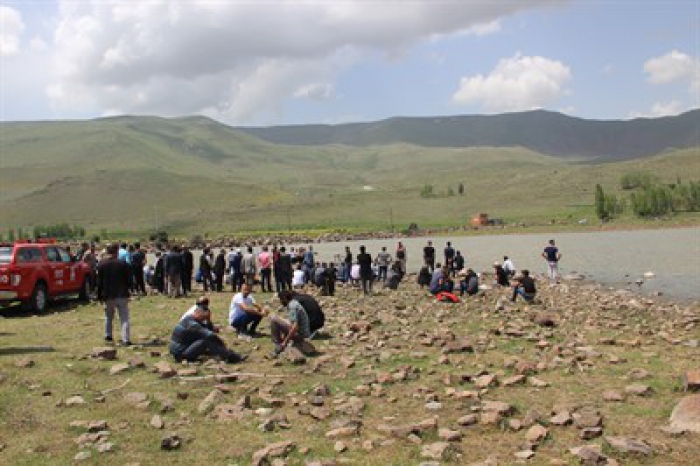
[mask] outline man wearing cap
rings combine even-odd
[[[230,325],[237,331],[239,338],[248,339],[256,335],[256,331],[257,327],[266,313],[260,305],[256,304],[252,294],[252,285],[245,283],[243,286],[242,291],[236,294],[231,301],[229,319]]]
[[[196,361],[201,355],[208,355],[222,360],[228,363],[241,362],[247,358],[227,348],[222,339],[217,335],[218,329],[214,327],[211,321],[211,312],[209,308],[209,299],[201,296],[196,302],[195,306],[186,312],[173,331],[169,349],[172,356],[179,362],[185,360],[191,362]]]

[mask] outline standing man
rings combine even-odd
[[[262,292],[272,292],[271,279],[272,271],[272,267],[273,257],[269,250],[268,246],[263,246],[261,251],[258,255],[258,262],[260,270],[260,274],[261,286]]]
[[[255,336],[257,327],[262,319],[266,314],[262,307],[256,303],[252,293],[252,286],[248,284],[244,284],[241,292],[237,293],[233,298],[231,302],[229,316],[229,323],[237,332],[239,337],[247,339]]]
[[[465,260],[460,251],[456,251],[456,253],[454,259],[454,269],[457,273],[463,269],[464,269],[465,264]]]
[[[82,258],[82,262],[86,263],[90,267],[89,278],[89,282],[91,293],[93,293],[97,285],[97,267],[98,263],[97,256],[94,243],[91,243],[89,247],[83,254]]]
[[[226,251],[222,248],[217,255],[215,260],[214,267],[213,271],[215,276],[215,289],[218,293],[223,291],[224,276],[226,271]]]
[[[98,300],[105,304],[105,341],[113,342],[113,322],[115,309],[118,313],[121,327],[122,344],[126,346],[131,345],[130,336],[130,320],[128,304],[130,283],[131,269],[126,263],[118,258],[119,248],[117,244],[112,244],[107,247],[108,258],[100,263],[98,267],[98,281],[97,294]]]
[[[171,250],[167,255],[165,264],[166,270],[166,274],[168,281],[168,295],[172,298],[181,296],[181,279],[183,267],[182,255],[181,255],[179,246],[173,246]]]
[[[451,242],[448,241],[444,250],[444,257],[445,261],[444,263],[448,269],[448,273],[452,273],[454,269],[455,249],[452,247]]]
[[[388,269],[391,262],[391,255],[387,251],[387,247],[382,247],[381,252],[377,254],[378,272],[378,281],[381,282],[386,281],[387,277]]]
[[[253,252],[253,247],[248,245],[247,252],[242,256],[241,267],[241,271],[244,276],[244,280],[246,284],[250,285],[252,291],[255,282],[255,278],[258,268],[256,258]]]
[[[423,251],[424,253],[424,264],[428,267],[430,272],[433,272],[435,269],[435,250],[432,245],[432,241],[428,241],[427,245],[425,246]]]
[[[350,278],[351,270],[353,262],[353,256],[349,246],[345,246],[345,253],[344,262],[345,266],[343,276],[342,278],[344,283],[347,285],[350,283]]]
[[[308,250],[304,253],[303,260],[304,271],[306,275],[306,279],[307,283],[313,280],[311,273],[314,268],[315,264],[315,260],[314,255],[313,248],[310,244]]]
[[[360,278],[362,285],[364,295],[370,295],[372,291],[373,274],[372,269],[372,260],[371,255],[367,253],[364,245],[360,247],[360,254],[358,254],[357,259],[360,269]]]
[[[550,282],[554,282],[558,283],[559,279],[558,263],[562,256],[558,249],[555,245],[555,241],[551,239],[548,246],[543,250],[542,257],[547,261],[548,267],[548,273]]]
[[[203,284],[203,288],[205,292],[209,291],[214,289],[214,284],[212,278],[212,272],[213,266],[210,254],[210,247],[205,247],[200,257],[200,266],[199,266]]]
[[[192,278],[194,266],[194,260],[193,255],[188,246],[183,246],[182,259],[183,264],[182,277],[181,281],[183,294],[185,296],[192,291]]]
[[[275,265],[275,273],[277,282],[276,285],[278,291],[288,290],[292,290],[292,279],[293,273],[292,258],[290,254],[286,252],[286,246],[281,246],[279,251],[280,253],[277,261]]]
[[[396,253],[396,260],[400,263],[401,267],[401,274],[406,275],[407,253],[405,246],[401,243],[403,242],[398,242]]]
[[[241,272],[242,254],[240,248],[236,248],[234,255],[233,251],[229,258],[229,268],[231,276],[232,292],[241,291],[242,287],[244,281],[242,271]]]
[[[134,290],[144,296],[147,294],[146,291],[144,276],[144,266],[146,262],[146,255],[138,241],[134,245],[134,251],[131,258],[131,265],[133,270],[134,282]]]

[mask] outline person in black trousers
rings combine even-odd
[[[367,295],[371,294],[372,290],[373,275],[372,266],[372,260],[371,255],[366,252],[365,246],[360,246],[360,253],[357,257],[357,261],[360,266],[360,278],[362,283],[363,293]]]
[[[210,250],[207,246],[203,251],[200,257],[200,269],[204,290],[205,292],[214,289],[214,284],[212,278],[212,264],[210,254]]]
[[[146,261],[146,254],[141,248],[140,242],[136,242],[134,245],[134,252],[132,255],[131,264],[133,272],[134,282],[134,291],[145,296],[147,294],[146,291],[144,276],[144,268]]]
[[[182,257],[183,265],[181,282],[183,294],[185,296],[192,291],[192,278],[194,266],[193,261],[194,263],[193,255],[188,246],[183,246]]]
[[[221,249],[216,257],[214,266],[215,284],[215,291],[219,292],[223,292],[223,287],[224,277],[226,270],[226,259],[225,250]]]

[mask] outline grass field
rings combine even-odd
[[[239,232],[301,230],[389,230],[392,224],[400,230],[415,222],[422,228],[461,226],[476,212],[486,212],[509,223],[548,224],[553,220],[574,224],[583,218],[593,219],[594,184],[599,183],[609,192],[619,191],[619,178],[628,171],[645,170],[667,182],[700,180],[700,155],[696,149],[679,150],[645,158],[621,162],[571,161],[539,154],[520,148],[427,148],[400,144],[368,147],[326,146],[285,146],[269,144],[204,119],[167,120],[154,118],[124,118],[81,123],[48,123],[39,130],[33,125],[14,124],[3,137],[0,178],[0,229],[66,222],[84,226],[91,235],[107,232],[109,236],[139,237],[157,228],[166,228],[171,234],[186,237],[197,234],[215,236]],[[433,185],[436,196],[431,199],[419,196],[423,185]],[[465,185],[465,195],[445,196],[449,187],[456,192],[459,182]],[[627,216],[622,223],[636,222]]]
[[[681,395],[681,374],[697,366],[697,349],[684,344],[697,336],[698,303],[679,308],[663,303],[630,307],[628,298],[573,283],[553,290],[540,283],[543,305],[532,308],[517,306],[498,313],[491,311],[499,293],[492,291],[475,300],[456,305],[437,304],[413,285],[364,299],[353,290],[341,289],[335,298],[321,298],[326,312],[330,339],[315,342],[322,355],[311,359],[303,367],[267,359],[272,344],[265,338],[245,343],[226,331],[223,338],[237,350],[251,355],[249,361],[239,366],[194,365],[199,378],[226,370],[251,374],[224,386],[220,402],[232,403],[249,394],[254,409],[273,407],[229,422],[219,422],[198,412],[199,403],[218,385],[213,379],[189,380],[185,377],[160,378],[152,369],[158,361],[169,361],[177,370],[182,368],[167,357],[167,344],[172,327],[191,302],[154,296],[131,301],[134,348],[118,348],[118,361],[97,361],[88,357],[93,347],[102,346],[103,315],[99,305],[60,304],[45,315],[28,315],[4,309],[0,337],[0,457],[4,464],[72,464],[79,451],[91,452],[86,464],[249,464],[254,451],[278,440],[292,440],[296,447],[289,457],[291,465],[322,459],[336,459],[352,464],[399,465],[420,463],[421,445],[437,441],[437,431],[430,429],[416,438],[391,438],[377,429],[381,424],[403,425],[437,417],[439,427],[460,430],[463,439],[452,444],[463,453],[447,457],[450,464],[467,464],[491,457],[501,464],[512,464],[524,441],[527,428],[515,429],[512,420],[536,419],[550,430],[530,464],[548,464],[554,459],[578,465],[567,449],[587,443],[602,444],[604,452],[624,464],[691,465],[700,455],[698,436],[671,437],[660,431]],[[654,456],[624,455],[609,448],[602,439],[580,440],[578,428],[553,426],[548,422],[556,405],[577,409],[585,405],[601,411],[605,434],[641,438],[654,449]],[[527,383],[478,390],[462,376],[489,372],[502,381],[516,373],[515,362],[543,363],[535,376],[549,385],[538,389]],[[457,426],[457,419],[472,412],[477,414],[482,400],[499,400],[515,406],[516,413],[494,425]],[[113,451],[100,454],[94,445],[81,451],[76,441],[87,430],[70,422],[106,420]],[[334,450],[336,440],[325,438],[334,420],[361,418],[360,434],[341,439],[348,450],[340,454]],[[612,389],[621,391],[632,382],[650,386],[654,392],[645,398],[629,395],[623,403],[603,402],[602,392]],[[325,383],[332,393],[323,400],[329,418],[316,421],[309,416],[311,389]],[[450,354],[445,361],[438,343],[451,335],[473,341],[475,353]],[[231,294],[213,294],[214,319],[223,325]],[[258,427],[267,417],[285,415],[290,427],[263,433]],[[554,328],[542,328],[529,322],[532,314],[547,309],[559,324]],[[184,440],[180,451],[165,452],[159,447],[162,436],[175,432]],[[145,393],[149,402],[139,407],[127,401],[128,393]],[[129,362],[144,364],[110,376],[112,365]],[[352,333],[350,323],[358,321],[372,322],[369,332]],[[345,405],[360,400],[363,407],[355,414],[342,414]],[[59,402],[79,394],[86,403],[61,407]],[[154,415],[160,415],[166,426],[161,430],[149,426]],[[443,409],[430,412],[425,405],[430,400],[440,401]],[[393,381],[377,382],[381,374],[399,377]],[[267,294],[257,298],[275,308]],[[520,329],[521,333],[509,335],[503,329]],[[29,359],[32,367],[17,367]],[[466,390],[474,395],[457,396]]]

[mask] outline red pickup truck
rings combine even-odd
[[[39,312],[44,311],[50,299],[59,296],[76,294],[83,300],[89,300],[90,292],[90,268],[88,264],[75,261],[67,251],[52,241],[40,240],[34,242],[22,241],[11,244],[0,244],[0,306],[19,301],[24,309]]]

